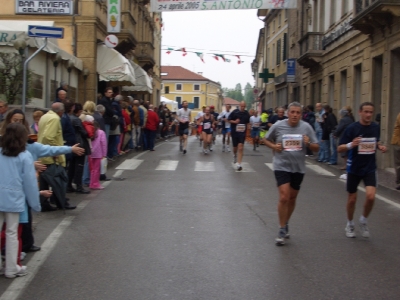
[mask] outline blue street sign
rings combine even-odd
[[[64,34],[64,28],[58,27],[41,26],[33,25],[29,25],[28,28],[28,36],[32,37],[53,38],[58,39],[62,39]]]
[[[296,59],[288,59],[287,62],[287,82],[295,82],[296,78]]]

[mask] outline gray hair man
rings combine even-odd
[[[93,116],[95,120],[99,125],[99,128],[105,132],[105,122],[103,116],[105,112],[105,107],[102,105],[100,104],[96,106],[96,110],[93,115]]]

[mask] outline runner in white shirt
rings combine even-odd
[[[225,150],[229,152],[231,151],[229,147],[230,142],[231,130],[231,124],[228,120],[228,118],[231,112],[231,105],[227,104],[226,105],[226,111],[221,113],[218,117],[219,118],[217,119],[222,121],[222,131],[223,137],[222,141],[223,145],[222,152],[225,152]],[[225,146],[225,142],[226,140],[226,144]]]
[[[259,116],[257,111],[254,111],[254,113],[252,117],[250,117],[251,132],[251,136],[253,139],[253,151],[256,151],[256,147],[260,146],[259,145],[260,128],[261,122],[261,117]]]
[[[179,126],[180,146],[180,151],[184,154],[186,154],[187,144],[187,139],[189,131],[189,127],[191,111],[188,107],[188,102],[183,100],[182,104],[182,108],[178,110],[177,114],[177,118],[179,122]]]
[[[203,138],[202,133],[202,122],[200,122],[200,120],[203,116],[205,113],[206,106],[204,104],[202,107],[202,111],[197,114],[195,118],[195,119],[197,126],[197,132],[196,137],[199,138],[200,138],[200,148],[202,145]]]

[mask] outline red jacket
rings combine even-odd
[[[88,134],[88,137],[91,139],[93,139],[95,134],[95,129],[93,124],[89,122],[85,121],[82,122],[82,123],[84,127]]]
[[[153,111],[152,110],[148,110],[147,120],[145,128],[148,130],[152,130],[154,131],[158,130],[159,124],[159,118],[157,114]]]

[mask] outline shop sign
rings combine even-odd
[[[16,0],[15,3],[16,8],[15,11],[16,14],[20,14],[43,15],[73,15],[73,0],[64,0],[60,1],[48,0],[42,0],[20,1]]]
[[[337,27],[337,29],[327,35],[324,36],[322,40],[322,46],[324,50],[325,50],[327,46],[331,44],[342,36],[346,33],[352,29],[350,22],[353,19],[351,18],[350,18],[346,20]]]
[[[296,82],[296,59],[288,59],[287,62],[287,82]]]
[[[153,12],[174,11],[193,11],[216,10],[232,10],[255,9],[284,9],[297,8],[297,0],[200,0],[202,1],[196,0],[152,0],[151,3],[151,9]]]
[[[123,0],[107,0],[107,32],[112,33],[119,33],[121,30],[121,12],[120,14],[121,8],[121,1]]]

